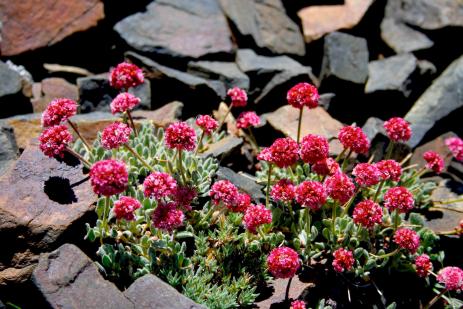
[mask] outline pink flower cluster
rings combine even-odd
[[[424,160],[427,162],[426,165],[427,168],[432,170],[436,173],[439,174],[443,171],[445,163],[444,162],[443,158],[437,153],[433,151],[426,151],[423,155]]]
[[[329,145],[328,141],[325,137],[312,134],[304,136],[300,144],[300,148],[299,153],[301,158],[305,163],[314,164],[319,161],[323,160],[327,158],[329,154]]]
[[[402,169],[399,163],[394,160],[383,160],[376,163],[376,167],[378,168],[381,173],[381,180],[386,180],[399,181],[402,174]]]
[[[232,208],[235,203],[237,197],[239,193],[237,188],[234,184],[227,180],[221,180],[214,183],[211,188],[209,194],[212,200],[215,205],[220,205],[218,204],[222,203],[228,208]]]
[[[58,98],[50,102],[50,103],[42,114],[41,122],[43,127],[48,127],[61,124],[66,121],[77,113],[77,104],[75,101],[65,98]]]
[[[273,200],[277,202],[289,203],[290,202],[295,198],[295,187],[293,183],[293,182],[288,179],[280,179],[272,188],[270,194]]]
[[[123,113],[131,110],[137,106],[140,102],[142,100],[129,93],[125,92],[117,95],[110,104],[110,106],[112,114],[121,113]]]
[[[109,81],[111,86],[118,89],[126,90],[131,87],[136,87],[144,82],[144,78],[142,70],[137,66],[130,63],[124,62],[117,65],[110,73]]]
[[[289,104],[296,108],[301,109],[305,106],[312,109],[317,107],[320,98],[316,87],[308,83],[299,83],[294,86],[288,91],[287,96],[288,105]]]
[[[328,195],[335,200],[339,201],[342,204],[346,203],[353,195],[355,190],[355,186],[351,178],[345,174],[339,171],[332,176],[328,177],[325,181],[325,188]]]
[[[125,196],[121,196],[118,201],[115,202],[114,205],[113,211],[116,218],[116,219],[121,220],[119,219],[124,219],[128,221],[134,220],[134,214],[135,210],[141,208],[141,206],[140,202],[136,199],[131,197]]]
[[[414,205],[414,199],[413,195],[407,188],[403,187],[393,187],[388,190],[384,195],[384,205],[388,208],[390,212],[396,210],[401,213],[406,213],[413,209]]]
[[[197,117],[196,121],[196,125],[203,130],[204,134],[209,135],[215,130],[216,130],[218,126],[218,122],[215,119],[208,115],[201,115]]]
[[[94,163],[89,172],[91,184],[95,193],[100,195],[109,196],[121,193],[126,190],[128,183],[128,172],[126,167],[124,163],[119,161],[113,160],[104,160]]]
[[[272,213],[270,209],[267,209],[262,203],[257,205],[250,205],[246,210],[243,218],[243,222],[246,229],[252,233],[256,233],[256,230],[260,225],[272,223]]]
[[[248,97],[247,96],[246,91],[238,87],[235,87],[228,90],[227,93],[231,100],[231,105],[234,107],[243,107],[247,105],[247,101]]]
[[[369,150],[370,146],[370,142],[368,138],[361,128],[354,126],[345,126],[339,131],[338,138],[344,147],[344,148],[349,149],[356,153],[363,154],[367,154]]]
[[[408,250],[412,254],[416,252],[419,247],[420,243],[420,238],[418,234],[413,230],[406,228],[400,228],[395,232],[394,237],[394,243],[396,243],[400,248]]]
[[[340,171],[340,167],[338,163],[332,158],[327,158],[322,160],[321,160],[312,165],[312,170],[317,174],[323,176],[331,176],[335,174],[336,172]]]
[[[101,135],[101,145],[106,149],[116,149],[123,145],[127,143],[132,130],[129,126],[123,123],[119,122],[114,122],[116,123],[111,124],[104,129]]]
[[[273,276],[280,279],[289,278],[293,277],[301,266],[298,254],[296,251],[288,247],[277,247],[271,251],[267,259],[267,263],[268,269]]]
[[[352,251],[342,248],[340,248],[333,252],[334,261],[333,259],[332,265],[335,271],[340,273],[346,271],[350,271],[352,268],[354,264],[355,260],[354,260]]]
[[[186,210],[191,210],[191,204],[197,196],[198,194],[195,188],[194,187],[184,186],[177,185],[173,198],[176,203],[179,207],[183,207]]]
[[[327,194],[324,187],[321,183],[314,181],[304,181],[296,187],[296,201],[301,205],[305,207],[309,207],[311,209],[315,211],[320,209],[325,203],[327,198]]]
[[[299,153],[299,147],[296,141],[289,137],[284,138],[277,138],[274,142],[270,147],[262,149],[261,153],[258,155],[258,159],[270,162],[281,168],[288,167],[296,163],[299,158],[298,151]]]
[[[306,309],[306,306],[304,301],[300,300],[296,300],[291,303],[290,309]]]
[[[183,150],[190,151],[194,150],[196,146],[196,135],[195,130],[191,127],[185,122],[177,122],[172,124],[166,129],[165,134],[165,143],[168,148],[173,149]]]
[[[372,228],[376,224],[382,224],[382,219],[383,213],[382,209],[378,204],[371,200],[364,200],[356,205],[353,211],[353,221],[357,224],[361,225],[367,228]]]
[[[411,138],[412,132],[409,123],[402,118],[398,117],[394,117],[384,122],[384,127],[388,136],[390,140],[395,142],[402,141],[407,141]]]
[[[382,174],[376,165],[367,163],[358,163],[353,170],[352,174],[356,177],[355,180],[360,186],[365,187],[373,186],[379,183]]]
[[[463,141],[461,138],[455,137],[450,137],[452,138],[447,138],[445,141],[445,143],[449,149],[452,153],[456,160],[461,161],[463,161]]]
[[[158,200],[175,194],[177,187],[177,183],[175,179],[167,173],[161,172],[153,172],[145,178],[144,183],[143,181],[144,193],[145,197],[151,197]]]
[[[244,112],[240,114],[236,121],[236,127],[239,129],[246,129],[250,127],[254,127],[260,124],[260,119],[258,115],[254,112],[250,111],[246,112]]]
[[[157,206],[152,215],[152,221],[154,226],[159,229],[165,230],[169,232],[179,227],[183,224],[184,218],[184,213],[176,208],[176,204],[173,202],[169,202],[159,201]]]
[[[463,290],[463,270],[457,267],[452,267],[451,265],[450,267],[446,267],[442,269],[438,272],[437,280],[441,283],[444,284],[445,288],[450,291],[455,291],[459,292]]]
[[[236,197],[235,203],[228,208],[235,212],[245,212],[251,205],[251,198],[248,194],[244,193],[239,193]]]
[[[417,274],[420,277],[427,277],[429,273],[432,269],[433,268],[432,264],[428,255],[424,254],[420,255],[415,258],[415,266]]]
[[[64,153],[66,149],[68,144],[73,140],[72,136],[65,125],[58,125],[47,128],[43,131],[39,137],[39,146],[41,150],[46,156],[51,157],[64,157]]]

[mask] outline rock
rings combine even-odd
[[[431,209],[430,214],[431,220],[425,222],[425,226],[436,232],[445,232],[454,230],[455,227],[459,226],[459,222],[463,219],[463,202],[443,205],[438,205],[439,209]],[[457,199],[463,192],[463,188],[462,183],[446,179],[441,181],[431,195],[431,199],[433,202],[451,200]]]
[[[360,84],[364,83],[366,81],[368,74],[368,52],[367,43],[365,39],[353,36],[348,34],[337,32],[333,32],[325,37],[324,48],[325,53],[323,58],[321,78],[331,76],[347,81]]]
[[[132,115],[135,121],[139,120],[146,119],[152,122],[155,126],[160,127],[166,127],[170,124],[174,122],[178,121],[182,114],[183,103],[176,101],[169,103],[160,108],[153,111],[138,110],[133,112]]]
[[[308,134],[317,134],[326,137],[330,142],[330,153],[335,155],[340,153],[342,150],[342,146],[338,140],[336,139],[339,131],[343,126],[343,124],[332,118],[322,107],[318,107],[310,110],[305,109],[303,115],[301,129],[301,138]],[[289,105],[285,105],[275,111],[264,116],[268,122],[273,128],[294,139],[295,141],[297,138],[297,131],[299,115],[299,110]]]
[[[128,45],[141,52],[156,54],[166,54],[176,57],[186,57],[197,58],[211,54],[226,53],[231,53],[233,49],[231,34],[224,16],[216,0],[199,0],[195,1],[179,0],[158,0],[148,5],[145,12],[132,15],[117,23],[114,28]]]
[[[174,288],[157,277],[151,274],[148,274],[136,280],[124,293],[125,297],[131,301],[137,309],[152,309],[150,308],[163,309],[177,308],[180,309],[205,309],[207,308],[194,302],[180,293]]]
[[[362,129],[367,136],[370,141],[374,139],[377,135],[381,135],[386,136],[386,132],[383,126],[384,122],[384,121],[378,118],[374,117],[371,117],[367,119],[367,120],[362,128]]]
[[[434,125],[437,121],[448,115],[453,111],[463,106],[463,55],[449,65],[445,70],[421,96],[415,103],[411,110],[406,114],[405,119],[410,122],[413,133],[412,137],[408,143],[412,147],[418,145],[425,135]]]
[[[32,273],[35,268],[36,265],[31,265],[21,268],[7,268],[1,271],[0,272],[0,287],[11,286],[9,285],[18,284],[22,284],[26,282],[30,279]],[[1,309],[1,305],[0,308]]]
[[[209,144],[207,149],[202,154],[203,158],[204,157],[212,156],[217,158],[228,155],[229,154],[243,143],[243,139],[241,138],[236,137],[232,136],[228,136],[215,143],[211,144]]]
[[[217,176],[219,180],[228,180],[238,187],[241,190],[245,192],[251,196],[253,200],[257,202],[265,200],[265,196],[263,193],[263,186],[256,183],[253,177],[243,173],[237,173],[229,168],[225,167],[219,167],[219,169],[217,172]]]
[[[452,132],[448,132],[425,144],[421,146],[416,148],[410,161],[410,164],[417,164],[421,167],[425,165],[426,161],[423,158],[423,154],[427,151],[431,150],[436,152],[441,155],[444,159],[445,163],[445,167],[449,167],[448,166],[452,160],[452,156],[449,156],[450,152],[448,148],[445,144],[445,139],[456,136],[456,134]]]
[[[0,175],[3,175],[4,173],[18,157],[18,149],[14,135],[13,128],[6,126],[0,126]]]
[[[384,18],[380,26],[381,30],[381,37],[385,43],[397,53],[404,53],[430,48],[435,44],[427,36],[420,32],[415,30],[403,23],[392,18]]]
[[[24,114],[32,111],[32,107],[28,99],[23,92],[24,83],[23,78],[20,73],[15,70],[12,66],[7,63],[0,61],[0,118],[3,118],[18,114]],[[0,7],[1,9],[1,2]]]
[[[20,54],[27,51],[55,44],[73,33],[85,30],[96,25],[98,21],[104,18],[103,3],[99,0],[92,0],[74,1],[70,2],[66,0],[34,0],[14,2],[6,0],[0,0],[0,19],[3,25],[2,33],[1,52],[1,56],[11,56]]]
[[[334,93],[323,93],[325,94],[320,94],[319,102],[319,106],[326,110],[328,110],[332,99],[336,96]]]
[[[67,98],[76,101],[79,99],[79,95],[77,86],[68,82],[62,78],[47,78],[41,81],[43,82],[37,84],[34,88],[34,96],[31,100],[33,107],[33,112],[43,112],[51,101],[56,98]]]
[[[370,62],[368,66],[369,76],[365,89],[365,93],[372,93],[376,91],[384,91],[388,90],[393,91],[400,91],[406,96],[410,95],[410,90],[406,88],[410,82],[410,75],[417,69],[417,60],[411,53],[407,53],[394,56],[384,59]]]
[[[219,0],[225,13],[235,26],[242,37],[250,36],[258,47],[267,49],[276,54],[286,54],[305,55],[305,50],[304,41],[297,24],[292,21],[286,14],[284,6],[280,0]]]
[[[304,8],[297,13],[302,22],[303,32],[306,43],[309,43],[320,38],[326,34],[342,29],[348,29],[352,28],[358,24],[370,6],[374,2],[371,0],[345,0],[343,5],[333,5],[311,6]]]
[[[268,284],[269,288],[273,290],[272,294],[270,297],[257,302],[256,305],[258,309],[277,308],[282,308],[286,304],[285,300],[287,283],[288,283],[288,279],[274,279]],[[313,286],[313,284],[309,284],[305,282],[302,282],[298,276],[294,276],[291,283],[291,288],[289,292],[288,298],[294,300],[299,299],[300,297],[308,287]],[[289,303],[288,304],[284,307],[288,307]]]
[[[37,267],[33,273],[32,279],[36,287],[41,292],[51,308],[115,308],[128,309],[135,308],[134,304],[123,295],[114,284],[104,279],[91,259],[84,254],[80,249],[73,245],[69,244],[65,244],[56,250],[50,253],[42,254]],[[149,293],[155,295],[159,295],[156,293]]]
[[[231,62],[200,61],[195,62],[188,62],[188,73],[190,73],[208,80],[219,80],[224,83],[227,89],[234,87],[239,87],[243,89],[248,90],[250,85],[249,77],[241,71],[235,63]]]

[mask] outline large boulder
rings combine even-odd
[[[188,72],[203,78],[211,80],[218,80],[224,83],[227,89],[234,87],[239,87],[243,89],[248,90],[250,85],[249,77],[240,70],[236,63],[232,62],[206,61],[193,61],[188,63]]]
[[[0,119],[18,114],[23,114],[32,112],[32,106],[27,95],[30,95],[31,89],[29,89],[29,77],[24,76],[24,74],[29,74],[21,66],[16,66],[9,61],[5,62],[0,61]],[[0,8],[1,10],[1,3]]]
[[[429,48],[434,45],[433,41],[429,39],[426,35],[420,32],[415,30],[404,23],[393,18],[385,17],[382,22],[380,27],[381,29],[381,37],[385,43],[397,53],[403,53],[415,51]]]
[[[51,77],[43,80],[39,83],[35,83],[33,87],[33,97],[31,100],[33,107],[33,112],[43,112],[51,101],[56,98],[66,98],[78,101],[79,98],[78,89],[76,85],[70,83],[63,78]]]

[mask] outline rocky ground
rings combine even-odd
[[[133,90],[142,100],[141,109],[134,114],[135,118],[153,120],[156,125],[163,126],[180,117],[186,119],[200,113],[211,113],[225,97],[226,89],[235,85],[248,90],[252,109],[262,116],[264,123],[256,132],[257,141],[264,146],[283,133],[294,137],[298,114],[286,105],[286,91],[296,82],[309,81],[318,86],[322,95],[322,106],[304,115],[303,133],[315,133],[334,138],[341,125],[355,123],[363,127],[373,142],[373,153],[382,152],[386,137],[382,131],[382,121],[392,116],[401,116],[411,122],[414,135],[403,151],[414,150],[413,163],[420,162],[422,152],[431,149],[445,155],[444,138],[453,135],[463,136],[463,48],[459,41],[463,33],[463,5],[461,1],[405,0],[286,1],[278,0],[143,0],[131,1],[89,0],[36,0],[16,1],[0,0],[0,119],[0,232],[4,244],[0,256],[0,301],[30,305],[46,299],[56,307],[66,303],[68,295],[89,295],[95,289],[103,296],[99,308],[147,308],[151,300],[131,295],[143,288],[120,291],[102,277],[85,254],[93,258],[94,248],[82,240],[85,221],[94,220],[92,204],[95,200],[79,166],[73,167],[45,158],[37,149],[34,139],[41,131],[40,114],[52,98],[65,97],[80,101],[81,110],[75,121],[88,139],[95,139],[96,132],[115,119],[109,112],[109,104],[116,93],[108,86],[107,71],[125,58],[143,67],[147,77],[145,83]],[[220,176],[248,188],[253,185],[256,196],[261,194],[259,187],[237,172],[252,170],[252,161],[234,155],[247,152],[240,138],[229,138],[208,151],[223,161]],[[446,173],[435,179],[441,184],[434,194],[436,199],[450,198],[463,192],[463,164],[448,160]],[[451,230],[462,217],[463,204],[449,205],[450,211],[437,211],[427,224],[437,231]],[[152,276],[143,278],[134,283],[146,289],[156,287],[166,290],[166,296],[179,302],[179,308],[194,306]],[[449,238],[450,247],[462,246],[460,240]],[[88,296],[74,307],[88,308]],[[336,139],[330,145],[334,153],[341,151]],[[71,190],[74,195],[56,193],[56,188]],[[31,298],[25,299],[19,289],[30,291]],[[262,308],[277,300],[263,301]],[[95,286],[85,286],[85,280],[91,280]],[[65,263],[69,259],[78,261],[70,266]],[[136,304],[133,298],[146,303]]]

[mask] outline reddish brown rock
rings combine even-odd
[[[280,305],[284,303],[285,299],[285,293],[288,281],[288,279],[273,279],[268,285],[274,289],[272,296],[257,303],[256,304],[257,308],[261,309],[277,307],[276,304]],[[299,297],[310,284],[300,281],[296,275],[292,280],[289,293],[288,298],[294,300],[299,298]]]
[[[445,161],[446,169],[452,160],[452,156],[449,156],[450,152],[448,148],[445,144],[445,139],[456,136],[456,134],[452,132],[448,132],[425,144],[415,149],[414,153],[411,159],[411,164],[418,164],[420,167],[425,165],[426,163],[423,158],[423,154],[427,151],[431,150],[436,152],[442,156]]]
[[[459,227],[459,223],[463,218],[463,202],[454,203],[441,205],[437,204],[435,208],[431,208],[430,215],[431,220],[426,222],[427,227],[438,233],[453,231],[455,227]],[[446,201],[458,199],[463,189],[461,183],[446,179],[448,180],[443,180],[439,183],[437,188],[432,192],[431,199],[433,202]]]
[[[183,103],[176,101],[169,103],[160,108],[153,111],[139,110],[133,112],[134,121],[146,119],[152,122],[155,126],[160,127],[165,127],[174,122],[178,120],[182,113]]]
[[[0,0],[0,19],[3,25],[2,31],[1,56],[10,56],[19,54],[26,51],[55,44],[73,33],[85,30],[96,25],[104,16],[103,3],[99,0],[82,0],[78,1],[58,0],[30,0],[18,1]]]
[[[43,112],[47,106],[53,99],[58,98],[67,98],[76,101],[78,100],[78,91],[77,86],[68,82],[62,78],[46,78],[40,83],[34,84],[33,91],[34,98],[31,100],[33,107],[33,111],[37,113],[38,112]]]

